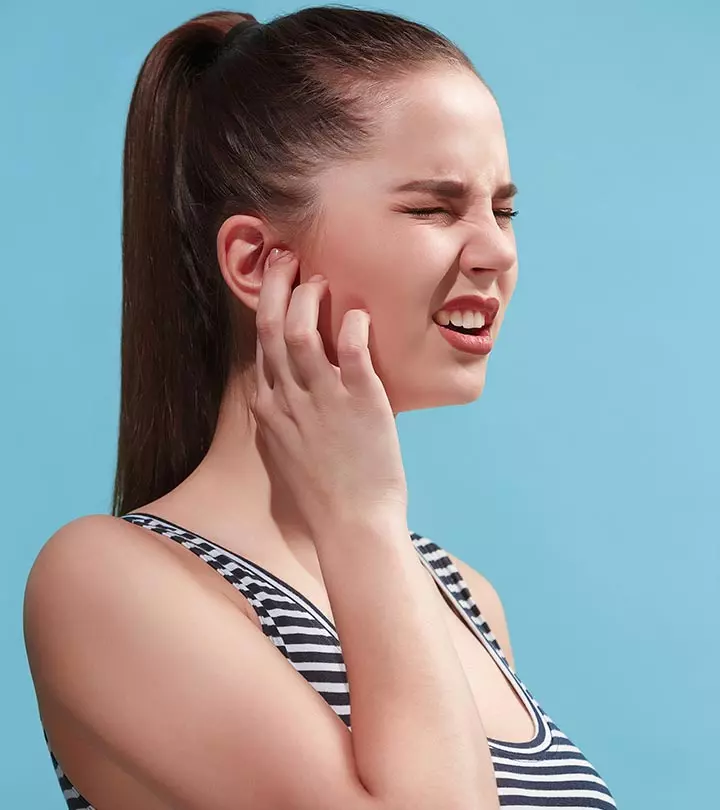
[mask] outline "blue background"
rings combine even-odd
[[[412,17],[442,31],[465,49],[498,97],[506,126],[513,177],[518,185],[516,230],[520,256],[520,281],[490,361],[485,394],[474,404],[399,415],[398,423],[410,490],[410,528],[435,540],[488,576],[503,599],[520,678],[605,778],[621,809],[656,810],[710,806],[720,712],[716,691],[718,666],[719,408],[717,311],[720,288],[718,249],[720,6],[710,0],[582,3],[522,0],[509,3],[400,1],[377,7]],[[4,33],[0,69],[4,103],[0,168],[2,228],[0,317],[3,559],[0,569],[0,768],[5,806],[48,809],[65,807],[43,740],[22,640],[22,598],[26,575],[40,547],[61,525],[80,515],[110,511],[119,399],[121,155],[127,103],[142,60],[159,36],[192,16],[218,6],[172,0],[6,3],[0,13]],[[278,2],[242,6],[263,21],[300,7]]]

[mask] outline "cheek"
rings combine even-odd
[[[382,313],[382,304],[378,305],[364,290],[348,289],[346,285],[349,279],[344,278],[340,281],[329,280],[332,287],[327,290],[320,302],[317,327],[323,341],[326,355],[333,364],[338,365],[336,348],[341,329],[349,311],[355,309],[365,309],[371,313],[371,347],[373,343],[372,339],[379,329],[383,320]]]
[[[337,342],[347,311],[358,308],[367,309],[371,315],[369,346],[372,362],[376,372],[382,379],[393,374],[393,369],[402,369],[417,352],[419,346],[427,337],[428,325],[407,307],[406,311],[390,304],[387,294],[375,297],[354,291],[327,292],[321,302],[318,317],[318,327],[328,360],[337,366]]]
[[[320,303],[318,318],[318,329],[323,339],[328,358],[337,365],[335,348],[345,314],[351,309],[367,309],[371,315],[371,332],[378,336],[392,330],[394,321],[403,316],[409,317],[410,309],[403,314],[402,309],[392,304],[394,300],[403,301],[407,297],[402,290],[394,289],[389,281],[393,276],[391,263],[375,249],[351,256],[339,256],[333,261],[329,255],[324,257],[323,267],[316,270],[324,273],[329,281],[328,289]]]
[[[337,365],[337,341],[344,315],[349,309],[362,308],[372,309],[371,302],[366,300],[366,281],[360,279],[358,274],[359,256],[347,257],[347,248],[326,239],[321,253],[306,257],[308,275],[321,272],[328,280],[327,288],[321,300],[318,315],[317,327],[323,341],[326,355],[330,362]]]

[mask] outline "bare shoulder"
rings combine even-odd
[[[90,605],[95,594],[105,592],[118,577],[128,583],[128,575],[131,571],[141,576],[146,561],[164,551],[158,544],[146,542],[139,527],[108,514],[91,514],[74,519],[60,527],[42,546],[34,561],[27,578],[24,592],[23,621],[25,641],[34,678],[44,680],[44,669],[49,659],[47,649],[58,636],[55,631],[62,624],[64,609],[81,596]]]
[[[49,562],[58,562],[60,557],[69,554],[74,554],[81,550],[102,552],[106,548],[115,547],[117,540],[121,538],[140,538],[138,527],[126,521],[108,514],[90,514],[73,519],[56,530],[41,548],[30,571],[29,581],[40,576],[40,572],[44,572]]]
[[[166,550],[158,543],[148,543],[143,529],[111,515],[103,514],[92,514],[76,518],[60,527],[43,545],[35,559],[28,575],[24,596],[25,600],[26,619],[29,619],[28,611],[36,601],[51,598],[56,588],[63,589],[70,582],[83,582],[90,590],[98,582],[98,578],[110,578],[115,568],[115,564],[127,559],[135,565],[145,557],[161,554]]]
[[[148,541],[148,531],[110,515],[91,515],[71,521],[56,532],[40,550],[27,579],[23,616],[26,647],[43,720],[52,719],[49,709],[81,738],[92,741],[93,754],[112,765],[112,774],[123,773],[125,795],[121,796],[111,781],[62,736],[50,737],[56,754],[76,789],[95,807],[192,810],[249,810],[256,807],[325,810],[340,807],[373,810],[378,804],[357,778],[350,731],[334,710],[278,650],[271,640],[214,587],[209,587],[170,545]]]
[[[501,647],[512,668],[515,669],[514,655],[511,647],[508,628],[504,609],[499,595],[490,581],[467,563],[457,557],[446,550],[446,552],[457,569],[471,592],[473,599],[478,606]]]
[[[113,538],[130,535],[126,522],[112,516],[103,514],[92,514],[74,519],[60,527],[42,546],[34,561],[29,573],[25,590],[25,602],[27,608],[28,602],[39,596],[45,588],[61,578],[64,572],[62,566],[63,562],[72,560],[73,565],[90,566],[95,558],[94,552],[100,552],[115,544],[111,542]]]

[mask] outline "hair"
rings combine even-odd
[[[229,374],[253,370],[256,357],[255,313],[236,299],[221,276],[216,251],[217,231],[224,220],[237,213],[251,214],[272,223],[289,243],[316,233],[323,213],[313,177],[333,162],[357,160],[371,153],[381,114],[395,101],[392,83],[433,64],[469,69],[483,81],[466,54],[433,28],[387,13],[334,5],[305,8],[261,25],[253,15],[222,10],[198,15],[165,34],[152,48],[140,68],[129,105],[123,159],[121,394],[117,461],[111,513],[120,516],[171,491],[194,470],[210,447]]]

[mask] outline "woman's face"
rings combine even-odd
[[[500,305],[490,330],[495,343],[517,279],[517,252],[511,218],[501,212],[513,210],[512,190],[500,190],[512,182],[501,115],[490,93],[470,71],[436,69],[405,80],[398,90],[398,102],[383,120],[379,148],[372,158],[327,169],[318,179],[323,207],[321,237],[300,252],[301,277],[322,273],[330,282],[320,308],[319,327],[330,361],[337,363],[335,348],[344,312],[357,306],[368,309],[371,319],[370,349],[375,369],[383,382],[394,413],[471,402],[482,394],[489,356],[466,353],[448,343],[432,317],[448,299],[465,294],[496,298]],[[468,186],[467,198],[421,190],[395,190],[408,182],[429,179],[454,179]],[[424,215],[409,213],[409,209],[431,209]]]

